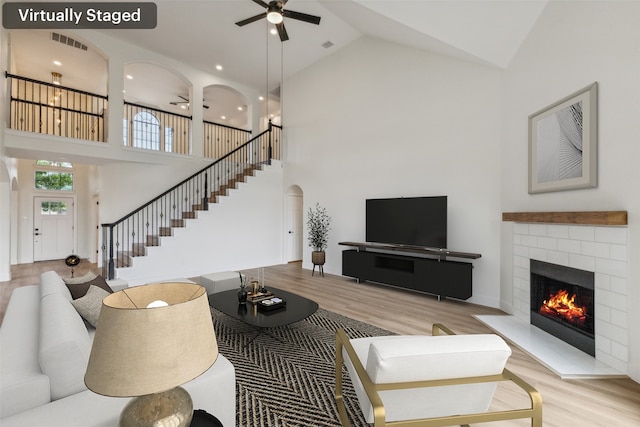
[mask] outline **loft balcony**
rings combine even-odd
[[[108,97],[90,93],[71,88],[18,76],[6,73],[9,80],[10,103],[9,114],[9,128],[15,130],[62,137],[98,142],[106,142],[106,137],[108,106]]]
[[[109,112],[108,97],[42,81],[32,79],[7,73],[10,97],[8,128],[12,130],[99,143],[108,143]],[[122,124],[122,147],[181,155],[192,155],[192,117],[124,101]],[[202,124],[202,151],[199,155],[205,158],[219,159],[247,142],[251,137],[251,131],[204,120]],[[279,152],[281,131],[280,126],[274,126],[272,136]],[[275,158],[279,158],[279,153],[273,153]]]

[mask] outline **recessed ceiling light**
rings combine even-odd
[[[270,30],[270,34],[275,35],[277,34],[277,30],[274,28],[273,28]]]
[[[243,111],[243,107],[241,106],[239,106],[237,107],[238,111]]]
[[[60,61],[56,60],[55,61],[54,59],[53,64],[57,66],[61,66],[63,64]]]
[[[226,120],[226,116],[222,115],[224,116],[221,116],[222,121],[223,120]]]
[[[126,77],[127,79],[132,80],[133,78],[133,76],[131,75],[126,75]]]
[[[222,66],[218,64],[217,66],[216,64],[216,68],[218,71],[222,71],[223,69],[223,67]]]
[[[259,100],[262,101],[264,101],[264,97],[263,96],[259,96]]]

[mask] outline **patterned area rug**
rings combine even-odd
[[[307,319],[285,327],[268,329],[257,335],[257,329],[211,309],[220,352],[231,361],[236,370],[237,415],[235,424],[239,427],[303,427],[340,426],[334,395],[335,387],[335,330],[342,327],[350,338],[392,334],[388,331],[321,309]],[[354,426],[366,426],[359,410],[356,397],[346,374],[344,386],[345,404]]]

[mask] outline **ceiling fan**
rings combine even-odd
[[[257,15],[237,22],[236,25],[243,26],[261,19],[265,18],[276,26],[280,39],[283,42],[289,39],[286,29],[283,22],[285,17],[313,24],[319,25],[321,19],[320,17],[290,10],[284,10],[284,7],[288,0],[274,0],[267,3],[262,0],[251,0],[255,3],[265,8],[266,12]]]
[[[178,95],[179,98],[183,100],[181,101],[174,101],[170,102],[171,105],[178,106],[182,104],[187,104],[187,107],[190,103],[190,102],[188,98],[181,95]],[[205,109],[207,109],[210,107],[207,105],[202,104]]]

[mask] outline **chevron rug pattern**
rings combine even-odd
[[[240,427],[335,427],[340,425],[334,398],[335,382],[335,330],[341,327],[353,338],[370,336],[391,335],[388,331],[320,308],[315,314],[304,320],[285,327],[264,330],[260,333],[252,327],[212,309],[212,314],[220,352],[232,362],[236,370],[237,415],[235,424]],[[366,426],[357,405],[357,399],[349,382],[347,374],[344,389],[345,403],[354,426]]]

